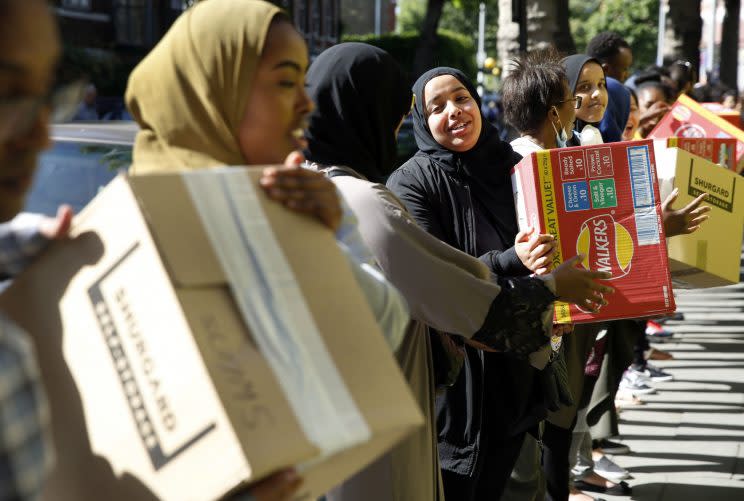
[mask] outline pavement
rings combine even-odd
[[[744,282],[735,286],[676,292],[677,309],[685,314],[684,321],[669,321],[665,325],[676,334],[670,342],[653,346],[672,352],[676,360],[653,363],[675,376],[674,381],[654,384],[658,392],[642,397],[645,405],[624,409],[620,415],[620,441],[630,446],[632,454],[611,457],[615,462],[631,471],[632,478],[627,481],[633,488],[632,496],[597,495],[607,500],[682,501],[744,501]]]

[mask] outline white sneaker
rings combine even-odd
[[[594,461],[594,471],[600,475],[612,481],[616,482],[630,477],[629,471],[621,467],[604,455],[598,460]]]
[[[649,381],[647,377],[636,371],[630,370],[626,370],[623,375],[619,387],[636,395],[647,395],[655,392],[655,389],[648,385]]]

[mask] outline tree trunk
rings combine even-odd
[[[725,0],[725,14],[723,19],[721,44],[720,77],[721,81],[733,89],[738,89],[738,61],[739,39],[739,24],[741,0]]]
[[[437,43],[437,30],[444,6],[446,0],[428,0],[427,5],[426,14],[420,32],[420,39],[416,52],[413,66],[414,78],[415,78],[434,66],[434,55]]]
[[[700,67],[699,49],[702,35],[702,19],[700,15],[701,0],[669,0],[669,10],[667,15],[665,43],[663,52],[665,60],[681,59],[692,63],[698,71]]]
[[[528,50],[540,49],[553,45],[560,51],[569,54],[575,53],[575,45],[570,31],[569,20],[568,0],[527,0],[527,16]],[[506,75],[509,68],[505,63],[519,54],[519,25],[513,21],[512,0],[499,0],[498,54]]]
[[[574,40],[572,36],[569,22],[570,18],[569,4],[569,0],[555,0],[556,18],[556,29],[554,33],[554,44],[558,51],[568,55],[576,53],[576,48]]]

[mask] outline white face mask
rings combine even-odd
[[[559,132],[555,125],[555,123],[551,121],[551,125],[553,126],[556,136],[556,144],[558,148],[563,148],[567,146],[568,137],[565,128],[562,123],[558,114],[558,110],[553,105],[553,108],[558,116],[558,121],[561,128]]]
[[[582,146],[589,145],[603,144],[603,140],[600,130],[595,127],[591,125],[586,125],[579,134],[580,143]]]

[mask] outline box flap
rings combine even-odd
[[[188,287],[218,285],[226,283],[226,278],[217,258],[198,214],[191,201],[189,193],[182,179],[178,176],[156,173],[130,177],[130,185],[136,196],[164,261],[173,281],[177,286]]]

